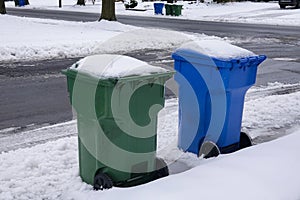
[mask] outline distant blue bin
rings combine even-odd
[[[25,0],[19,0],[19,6],[25,6]]]
[[[163,15],[163,13],[164,3],[154,3],[154,12],[155,14],[159,14]]]
[[[203,142],[209,140],[214,142],[222,153],[229,153],[235,151],[239,148],[241,125],[245,95],[247,90],[255,83],[257,70],[257,66],[267,58],[263,55],[236,59],[220,59],[211,57],[189,49],[178,49],[171,55],[174,60],[174,67],[176,71],[175,79],[179,86],[179,122],[178,147],[184,151],[192,152],[199,155],[199,151]],[[212,114],[212,102],[217,106],[213,112],[218,114]],[[222,84],[218,84],[218,76]]]

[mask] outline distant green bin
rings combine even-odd
[[[165,4],[165,7],[166,15],[176,16],[180,16],[182,12],[181,13],[183,5],[171,4]]]
[[[141,184],[168,175],[168,168],[162,159],[156,158],[157,132],[157,114],[164,105],[164,85],[167,80],[173,76],[173,72],[168,72],[139,76],[100,79],[95,77],[69,68],[63,72],[67,77],[68,90],[71,103],[77,114],[80,176],[87,183],[95,186],[97,180],[94,178],[104,178],[108,185],[103,185],[103,188],[110,188],[109,183],[110,181],[114,186],[125,187]],[[143,131],[129,123],[128,114],[129,114],[133,122],[137,124]],[[161,105],[155,109],[152,109],[152,105]],[[134,137],[139,133],[142,137]]]
[[[173,15],[173,11],[172,6],[171,4],[165,4],[165,7],[166,15]]]
[[[172,12],[174,16],[180,16],[182,12],[181,13],[183,5],[178,5],[174,4],[173,6],[172,4]]]

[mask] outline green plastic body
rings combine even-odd
[[[181,15],[182,7],[184,6],[180,5],[172,5],[172,11],[174,16],[180,16]]]
[[[182,7],[183,7],[182,5],[172,4],[165,4],[166,15],[176,16],[180,16],[181,15]]]
[[[172,10],[172,5],[168,4],[165,4],[165,7],[166,15],[173,15]]]
[[[144,76],[134,76],[115,79],[99,79],[70,69],[62,71],[67,77],[68,90],[71,103],[77,114],[80,175],[83,181],[89,184],[93,184],[94,177],[99,170],[109,176],[112,180],[115,186],[125,187],[144,183],[153,180],[153,171],[155,171],[156,160],[157,130],[157,115],[159,111],[164,105],[164,85],[167,80],[173,76],[173,72],[162,73]]]

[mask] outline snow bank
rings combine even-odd
[[[81,183],[78,173],[77,144],[76,137],[69,138],[66,138],[29,148],[21,149],[7,153],[2,153],[0,156],[0,199],[3,200],[26,199],[61,199],[61,194],[69,187],[73,187],[79,190],[85,185]]]
[[[256,55],[252,52],[234,45],[233,45],[221,40],[217,40],[207,39],[208,40],[195,41],[184,44],[184,45],[177,49],[177,51],[187,51],[192,52],[196,54],[201,54],[209,56],[214,58],[223,59],[243,58],[245,57],[254,56]]]
[[[278,134],[278,130],[284,128],[288,128],[292,126],[296,123],[300,123],[300,92],[290,93],[292,94],[280,95],[273,95],[261,98],[253,99],[245,103],[243,119],[243,127],[248,130],[253,138],[260,136],[264,132],[269,135],[274,135]]]
[[[148,64],[144,62],[131,57],[118,55],[106,54],[98,55],[88,56],[82,59],[73,65],[72,65],[71,69],[91,75],[100,78],[115,78],[137,75],[147,75],[155,73],[167,72],[168,71],[160,67],[156,67]]]
[[[250,148],[228,155],[223,155],[217,158],[209,160],[202,160],[200,165],[186,172],[167,177],[148,184],[128,189],[121,189],[115,188],[110,191],[100,192],[84,191],[66,195],[67,196],[76,199],[117,199],[126,197],[132,199],[173,199],[192,199],[198,197],[202,199],[216,200],[223,199],[229,199],[238,200],[242,199],[249,200],[261,200],[270,199],[274,200],[291,199],[299,199],[300,195],[300,175],[299,170],[300,164],[299,159],[300,157],[298,151],[300,142],[300,129],[293,134],[275,141]]]
[[[185,42],[190,41],[190,36],[173,31],[168,31],[164,30],[139,28],[122,24],[117,22],[110,22],[101,20],[100,22],[71,22],[46,19],[23,18],[6,15],[0,15],[0,23],[6,28],[2,30],[1,34],[0,55],[0,60],[4,61],[17,60],[26,60],[58,58],[73,57],[78,57],[102,53],[118,53],[143,49],[163,49],[176,47]]]
[[[77,137],[66,138],[33,147],[0,154],[1,167],[0,170],[0,199],[8,200],[13,199],[116,199],[124,198],[137,199],[173,199],[194,198],[199,195],[202,198],[213,200],[226,199],[233,199],[240,200],[241,197],[246,200],[251,200],[255,199],[259,200],[270,199],[274,200],[291,199],[296,199],[300,197],[300,175],[299,171],[300,165],[300,159],[298,151],[300,143],[300,129],[293,134],[277,140],[259,145],[228,155],[223,155],[217,158],[208,160],[199,159],[199,165],[191,170],[164,178],[141,186],[123,189],[119,188],[114,188],[110,190],[94,192],[91,186],[86,184],[81,181],[78,174],[77,145]]]

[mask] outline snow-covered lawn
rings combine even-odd
[[[71,136],[31,147],[0,154],[0,199],[6,200],[15,199],[134,199],[167,199],[202,198],[211,200],[228,199],[284,200],[288,199],[295,200],[300,199],[300,157],[299,153],[300,139],[299,115],[300,105],[300,92],[285,95],[261,96],[252,95],[267,88],[252,88],[246,98],[243,125],[252,137],[262,136],[271,132],[273,128],[283,128],[293,124],[294,128],[286,131],[290,134],[273,141],[261,144],[230,154],[206,160],[198,158],[192,154],[180,152],[176,147],[177,131],[178,104],[176,99],[167,100],[165,108],[159,113],[158,132],[158,155],[163,158],[169,163],[171,175],[167,177],[141,186],[129,188],[115,188],[105,191],[93,191],[91,186],[82,182],[79,176],[79,172],[77,149],[77,136]],[[36,130],[35,134],[44,134],[56,132],[62,135],[68,135],[75,130],[74,122],[48,127]],[[267,87],[285,87],[278,83]],[[33,132],[29,130],[24,136]]]
[[[45,19],[27,18],[5,15],[0,15],[0,23],[7,28],[2,30],[0,48],[0,61],[17,61],[73,57],[82,57],[95,54],[112,53],[122,54],[127,52],[145,49],[153,49],[157,50],[164,49],[175,49],[193,40],[205,40],[209,39],[226,40],[234,44],[234,40],[230,41],[226,38],[221,38],[214,36],[209,36],[202,34],[188,34],[175,31],[149,28],[141,28],[122,24],[118,22],[111,22],[103,20],[99,22],[74,22],[58,20]]]
[[[19,60],[47,59],[57,57],[61,58],[83,56],[100,53],[112,53],[137,50],[146,48],[151,49],[160,49],[173,48],[181,44],[190,40],[190,36],[179,32],[155,29],[148,29],[125,25],[117,22],[110,22],[106,21],[96,22],[71,22],[55,20],[24,18],[5,15],[0,15],[0,24],[6,28],[1,31],[0,57],[0,61]]]
[[[300,14],[299,9],[280,9],[277,1],[269,2],[240,2],[223,4],[207,3],[202,3],[198,4],[185,1],[178,1],[177,3],[183,6],[182,16],[176,17],[174,18],[188,19],[195,20],[216,21],[236,22],[260,24],[285,25],[300,26]],[[30,5],[25,7],[40,9],[56,9],[72,11],[88,12],[99,13],[101,9],[101,1],[97,0],[94,6],[91,1],[87,1],[86,6],[77,6],[76,4],[77,0],[62,0],[63,4],[63,8],[58,8],[58,1],[48,0],[30,0]],[[130,11],[126,10],[122,2],[116,2],[116,14],[129,15],[149,16],[158,17],[171,17],[167,16],[154,15],[154,11],[153,2],[142,2],[139,0],[139,4],[137,8],[146,9],[146,11]],[[13,2],[7,2],[6,4],[9,8],[14,6]]]

